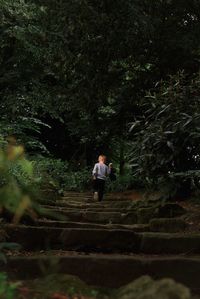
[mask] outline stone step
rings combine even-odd
[[[110,223],[115,224],[148,224],[152,218],[173,218],[181,215],[186,211],[179,206],[175,204],[166,204],[165,206],[139,207],[135,209],[132,207],[126,210],[124,209],[115,209],[111,210],[106,208],[99,209],[95,208],[81,209],[73,208],[50,207],[43,209],[43,213],[50,219],[55,219],[59,220],[58,216],[66,218],[61,220],[65,220],[75,222],[89,222],[93,223],[106,224]]]
[[[64,206],[59,206],[43,205],[43,208],[60,211],[63,211],[68,212],[66,211],[73,212],[77,212],[75,211],[84,212],[104,212],[119,212],[119,208],[113,207],[100,207],[102,206],[94,207],[89,207],[91,206],[84,207],[80,207],[74,206],[76,207],[70,206],[72,207]],[[123,213],[125,213],[129,211],[136,210],[131,207],[126,207],[128,208],[120,208],[120,212]]]
[[[79,197],[81,196],[77,197],[73,197],[69,196],[70,197],[64,196],[59,199],[57,199],[57,201],[61,200],[68,201],[72,201],[76,203],[81,203],[93,200],[93,197],[91,196]]]
[[[81,196],[76,197],[70,196],[63,196],[56,199],[57,201],[61,200],[68,201],[72,201],[76,203],[83,203],[88,201],[90,202],[94,201],[93,196],[92,194],[91,196],[79,197]],[[105,196],[103,200],[103,203],[124,202],[135,202],[140,201],[137,199],[129,199],[125,197],[115,198],[117,197],[109,197]],[[154,201],[156,201],[155,199]]]
[[[66,221],[56,221],[47,219],[45,220],[37,220],[35,224],[36,225],[44,227],[48,227],[65,228],[89,228],[93,229],[97,228],[108,229],[125,229],[130,230],[136,232],[147,232],[151,229],[150,228],[148,224],[137,224],[131,225],[113,224],[109,224],[105,225],[93,223],[74,222]],[[155,227],[154,230],[155,232]]]
[[[26,253],[25,256],[18,256],[8,257],[7,265],[1,262],[1,271],[6,271],[11,279],[19,279],[23,280],[36,278],[43,274],[42,269],[48,269],[52,264],[56,264],[59,273],[71,274],[77,276],[88,284],[113,288],[117,288],[134,280],[143,275],[149,275],[155,279],[163,278],[166,277],[175,279],[178,282],[182,283],[190,288],[195,293],[200,293],[199,276],[200,278],[200,256],[162,256],[136,255],[131,256],[125,255],[92,254],[88,255],[71,252],[62,252],[51,252],[47,255],[41,254],[33,255],[30,253]]]
[[[144,222],[138,222],[138,212],[129,212],[125,213],[115,212],[108,212],[104,211],[100,212],[82,211],[70,211],[58,209],[45,209],[45,215],[47,215],[47,218],[51,219],[55,219],[59,220],[59,214],[61,216],[60,217],[64,217],[67,221],[78,222],[87,222],[103,224],[109,224],[107,223],[116,224],[120,224],[118,223],[125,224],[148,223],[149,219],[145,223],[144,214],[145,213],[142,213]],[[63,220],[65,219],[60,219]]]
[[[21,244],[25,250],[57,249],[70,250],[75,250],[89,252],[95,251],[98,252],[126,252],[152,254],[192,254],[196,253],[200,254],[200,234],[180,233],[165,233],[139,232],[137,233],[130,229],[92,228],[66,228],[44,227],[29,227],[21,225],[18,226],[8,225],[4,227],[7,234],[7,242],[15,242]]]
[[[159,200],[155,201],[148,201],[144,200],[136,201],[129,201],[131,200],[125,201],[101,202],[97,202],[91,201],[93,202],[78,203],[73,201],[69,201],[62,200],[58,201],[55,201],[57,202],[51,204],[51,203],[47,204],[50,206],[71,208],[84,209],[88,208],[91,209],[95,208],[97,209],[102,208],[102,212],[105,209],[119,209],[120,212],[122,210],[120,209],[128,210],[137,209],[138,211],[140,208],[142,213],[143,211],[146,215],[147,210],[151,214],[153,212],[157,212],[157,209],[161,217],[171,217],[183,215],[185,211],[179,204],[175,203],[167,202],[163,202]]]
[[[146,206],[139,205],[135,205],[130,203],[128,204],[123,204],[119,205],[115,203],[116,204],[110,205],[112,204],[94,203],[76,204],[75,204],[71,202],[69,203],[48,203],[42,204],[42,206],[46,206],[54,208],[63,208],[80,209],[78,210],[84,209],[82,210],[89,209],[97,209],[98,211],[102,211],[107,209],[112,210],[116,209],[118,211],[122,209],[126,210],[133,209],[137,209],[141,207],[145,207]]]
[[[140,233],[140,247],[139,251],[143,253],[152,254],[181,254],[179,253],[185,254],[189,254],[200,253],[200,233],[190,234],[192,233],[163,233],[155,232],[157,233],[151,232],[147,232],[143,233]]]
[[[83,228],[95,228],[118,229],[116,228],[123,229],[128,229],[137,232],[146,232],[150,231],[153,232],[174,233],[179,233],[185,231],[189,228],[189,225],[185,223],[184,219],[178,218],[156,218],[151,220],[149,224],[134,224],[130,225],[114,224],[99,224],[95,223],[79,222],[63,221],[44,219],[40,219],[35,221],[34,224],[29,224],[31,225],[44,226],[52,227],[69,228],[78,228],[76,227]]]
[[[106,224],[106,225],[94,223],[81,222],[59,221],[46,219],[42,219],[35,221],[34,225],[45,227],[45,226],[49,227],[66,228],[94,228],[115,229],[126,229],[131,230],[135,232],[156,232],[173,233],[182,232],[187,230],[188,226],[185,222],[185,221],[180,218],[166,218],[161,219],[157,218],[156,219],[152,219],[149,224],[135,224],[131,225],[113,224]]]
[[[123,206],[128,205],[133,203],[133,204],[137,203],[136,201],[126,200],[104,200],[101,202],[95,201],[94,199],[90,198],[85,198],[81,200],[77,199],[63,197],[57,200],[56,201],[57,204],[62,203],[78,205],[85,204],[90,204],[107,205],[105,206],[109,205]]]
[[[92,192],[78,192],[68,191],[64,191],[64,197],[79,197],[92,196]]]
[[[122,202],[124,203],[118,202],[111,203],[109,202],[101,202],[93,201],[77,202],[72,200],[68,201],[62,200],[59,200],[55,201],[42,201],[39,203],[43,206],[47,205],[49,206],[55,207],[60,207],[79,208],[89,208],[87,207],[96,208],[118,208],[124,207],[125,208],[131,206],[138,206],[133,203],[129,201],[130,202]]]
[[[84,200],[86,198],[93,198],[93,193],[92,191],[87,193],[69,192],[64,192],[63,198],[71,198],[79,200]],[[115,201],[122,200],[126,200],[130,198],[131,197],[123,194],[107,193],[104,195],[104,199],[105,201],[108,200]],[[138,196],[138,193],[136,196],[132,196],[131,199],[132,200],[136,200],[141,199],[142,196]]]
[[[100,229],[74,228],[66,228],[44,227],[37,227],[31,226],[29,227],[21,225],[18,226],[8,225],[4,227],[7,234],[6,242],[12,242],[19,243],[24,250],[41,250],[52,249],[75,250],[81,250],[90,252],[94,251],[101,252],[134,252],[138,251],[139,247],[139,235],[130,230],[116,229],[106,229],[98,228]]]
[[[80,204],[85,204],[90,203],[90,204],[94,203],[104,205],[109,205],[115,204],[115,203],[119,205],[121,204],[132,203],[136,203],[141,201],[146,202],[148,201],[146,200],[131,200],[127,198],[118,198],[118,199],[111,197],[105,197],[103,201],[100,204],[99,202],[94,200],[93,197],[94,196],[76,197],[71,196],[67,197],[63,196],[55,199],[47,199],[49,198],[41,199],[41,203],[44,202],[44,203],[55,204],[55,202],[58,204],[67,203],[71,203],[79,205]],[[150,201],[152,202],[156,202],[155,199],[154,201]]]
[[[101,207],[108,208],[120,208],[139,207],[143,207],[151,205],[156,205],[156,203],[156,202],[150,204],[146,204],[148,203],[144,201],[120,201],[112,201],[114,202],[104,201],[100,202],[92,200],[88,202],[89,201],[82,202],[78,202],[71,200],[67,201],[62,199],[55,201],[49,201],[49,203],[45,202],[44,204],[52,206],[69,207],[85,208],[89,207],[96,208],[103,208]],[[159,202],[157,202],[158,206],[159,204]]]

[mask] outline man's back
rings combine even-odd
[[[101,179],[106,180],[106,176],[107,177],[109,173],[109,169],[107,165],[101,162],[100,163],[96,163],[93,170],[93,175],[95,175],[97,179]]]

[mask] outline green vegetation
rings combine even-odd
[[[16,293],[17,288],[19,285],[19,283],[12,283],[8,282],[6,274],[2,273],[0,273],[0,298],[12,299],[16,298]]]
[[[111,161],[115,162],[120,174],[125,174],[132,164],[135,183],[153,187],[169,184],[171,190],[191,179],[198,176],[198,122],[199,118],[198,99],[199,47],[199,2],[194,0],[189,5],[187,1],[129,1],[99,2],[81,1],[60,1],[58,6],[54,0],[49,2],[37,0],[21,1],[1,0],[0,14],[2,21],[0,27],[1,46],[0,53],[0,61],[1,71],[0,78],[1,118],[0,125],[3,136],[13,135],[25,146],[33,161],[35,156],[42,153],[48,159],[40,162],[40,166],[48,164],[50,158],[54,162],[53,179],[60,189],[80,190],[89,187],[87,167],[91,168],[99,153],[105,152]],[[130,134],[129,130],[133,121],[136,125]],[[186,163],[182,163],[182,157],[186,156]],[[187,188],[192,189],[189,182]]]
[[[77,171],[73,171],[68,162],[60,159],[50,158],[48,157],[39,156],[33,157],[33,161],[35,168],[35,175],[41,179],[40,184],[41,186],[46,184],[48,182],[57,189],[60,194],[66,190],[77,191],[81,191],[88,190],[91,186],[91,170],[87,167]]]
[[[150,187],[158,185],[169,185],[171,188],[171,192],[176,191],[176,189],[180,189],[183,184],[187,184],[187,188],[191,188],[193,180],[198,180],[200,175],[200,159],[199,155],[200,151],[199,142],[200,132],[199,87],[199,74],[191,79],[182,73],[175,77],[171,77],[169,81],[160,83],[156,88],[146,95],[142,103],[143,107],[144,115],[134,123],[131,128],[135,139],[132,154],[133,169],[136,176],[140,176]]]
[[[40,299],[42,295],[44,299],[49,298],[53,298],[53,294],[57,294],[58,298],[59,298],[59,294],[64,297],[66,298],[66,294],[72,298],[76,298],[76,296],[80,296],[88,298],[98,298],[99,296],[100,290],[93,288],[91,288],[78,278],[71,275],[55,274],[51,274],[49,275],[48,275],[44,278],[36,279],[35,281],[31,282],[30,283],[30,290],[34,291],[37,294],[33,295],[32,295],[34,299]]]
[[[105,152],[110,160],[115,161],[120,174],[127,172],[125,165],[129,167],[133,164],[134,181],[142,182],[146,186],[157,187],[167,183],[174,189],[179,184],[198,175],[198,126],[199,112],[198,105],[199,37],[199,2],[194,0],[189,5],[187,1],[124,1],[118,0],[113,2],[61,1],[55,6],[55,1],[43,2],[39,0],[19,1],[1,0],[1,16],[0,35],[2,43],[0,54],[1,73],[0,78],[1,118],[0,125],[3,135],[13,135],[24,144],[33,159],[35,154],[50,154],[51,158],[39,163],[45,167],[52,158],[53,175],[53,179],[60,189],[80,190],[90,186],[85,167],[91,168],[99,153]],[[133,120],[137,126],[129,132]],[[182,163],[182,157],[186,156],[186,163]]]
[[[0,208],[3,213],[9,213],[12,218],[13,215],[13,221],[18,222],[24,213],[28,212],[33,215],[34,200],[36,197],[37,183],[37,179],[33,175],[33,168],[32,163],[25,158],[23,146],[17,145],[14,139],[10,138],[9,143],[5,147],[1,149],[0,154],[0,161],[1,165],[0,172],[0,178],[1,182],[0,189]]]

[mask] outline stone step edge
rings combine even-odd
[[[135,232],[146,232],[150,231],[150,227],[149,224],[135,224],[131,225],[121,224],[102,224],[86,222],[80,222],[66,221],[46,220],[40,220],[40,219],[35,222],[36,226],[37,224],[43,227],[54,227],[53,224],[56,226],[56,223],[58,228],[65,228],[64,225],[65,225],[66,225],[66,228],[79,228],[85,227],[87,229],[93,228],[94,226],[94,229],[100,228],[101,229],[126,229],[131,230]],[[62,226],[59,227],[59,225],[62,225],[64,226]]]
[[[169,254],[200,253],[200,234],[182,233],[166,233],[148,232],[138,233],[130,230],[116,229],[105,229],[67,228],[32,227],[21,226],[14,227],[9,226],[5,230],[7,235],[5,240],[8,242],[16,242],[22,245],[22,248],[27,249],[39,249],[44,250],[48,248],[56,249],[84,251],[87,252],[113,252],[157,254]]]
[[[92,212],[119,212],[122,210],[124,211],[122,212],[136,211],[137,209],[137,207],[124,207],[126,208],[118,207],[100,207],[102,206],[96,207],[82,207],[74,206],[76,207],[68,206],[57,206],[45,205],[40,206],[44,209],[49,210],[47,209],[54,210],[59,211],[57,210],[64,211],[73,211],[77,212],[77,211],[81,213],[82,212],[87,212],[85,211]]]
[[[93,255],[95,256],[87,255],[83,256],[79,255],[74,256],[70,255],[62,256],[43,256],[39,257],[35,256],[23,257],[9,257],[6,265],[1,265],[1,271],[6,271],[11,279],[33,279],[43,274],[41,269],[45,267],[48,268],[54,258],[57,260],[58,272],[75,275],[89,284],[115,288],[126,284],[143,275],[149,275],[156,279],[165,277],[169,277],[174,279],[178,282],[182,283],[194,290],[199,289],[200,265],[200,256],[187,257],[173,256],[156,257],[148,256],[121,256],[99,255]]]
[[[200,254],[172,254],[161,254],[159,255],[155,254],[133,253],[135,254],[115,253],[90,253],[80,252],[68,250],[42,250],[38,252],[32,251],[15,252],[14,257],[10,251],[7,257],[7,261],[18,260],[37,260],[39,259],[50,260],[53,258],[58,259],[67,258],[77,259],[75,258],[86,259],[90,259],[109,260],[113,261],[118,260],[130,260],[141,261],[147,263],[153,261],[162,261],[171,260],[169,261],[177,260],[182,261],[184,260],[200,262]],[[1,266],[5,261],[0,261]]]
[[[176,238],[181,239],[179,238],[188,239],[186,238],[192,239],[196,239],[196,238],[200,239],[200,231],[199,233],[195,232],[196,233],[186,232],[171,232],[149,231],[134,232],[133,229],[135,227],[144,227],[142,226],[149,228],[149,225],[143,224],[126,225],[114,224],[100,225],[95,223],[98,227],[99,228],[95,227],[94,228],[90,227],[89,228],[85,227],[58,227],[44,226],[46,225],[40,226],[20,224],[17,225],[13,224],[2,224],[0,228],[6,231],[7,228],[10,232],[11,230],[12,229],[17,230],[19,229],[32,230],[34,229],[39,231],[43,230],[52,231],[86,231],[106,231],[113,232],[111,231],[127,232],[127,231],[134,234],[134,235],[138,235],[140,237],[146,237],[150,239],[157,238],[158,236],[167,240]],[[88,224],[92,226],[93,224],[89,223],[79,222],[68,222],[71,223],[87,225]],[[58,221],[51,221],[56,223]]]

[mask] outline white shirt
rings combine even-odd
[[[92,174],[93,172],[93,176],[94,174],[98,180],[99,179],[106,180],[106,178],[109,174],[110,171],[108,166],[106,164],[102,163],[96,163],[95,165]]]

